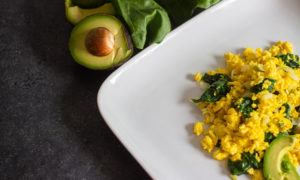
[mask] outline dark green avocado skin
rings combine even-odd
[[[72,0],[72,4],[75,5],[79,6],[80,8],[89,9],[98,7],[102,5],[107,1],[105,0]]]

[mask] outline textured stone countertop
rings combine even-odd
[[[0,15],[0,127],[0,179],[140,179],[149,179],[149,177],[141,167],[121,144],[107,126],[98,112],[96,101],[97,91],[101,84],[112,71],[94,71],[88,70],[76,64],[72,59],[68,50],[68,39],[73,26],[65,20],[64,0],[47,1],[43,0],[16,0],[8,1],[0,0]]]

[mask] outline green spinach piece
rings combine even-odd
[[[219,79],[219,80],[211,84],[210,88],[205,91],[200,98],[201,99],[193,99],[191,100],[195,103],[203,102],[204,101],[208,103],[215,102],[221,99],[221,98],[226,96],[226,94],[230,92],[231,86],[227,85],[228,81],[225,79]]]
[[[276,95],[279,95],[279,91],[276,91],[272,94]]]
[[[171,25],[170,20],[166,11],[157,3],[153,0],[112,0],[112,1],[118,12],[123,18],[130,30],[132,40],[136,48],[143,49],[147,45],[154,43],[158,43],[162,41],[168,32],[169,33],[171,30]]]
[[[211,85],[213,83],[221,79],[224,79],[228,81],[232,81],[229,76],[225,75],[226,74],[217,73],[213,75],[208,75],[210,74],[205,73],[201,79],[202,80],[207,83]]]
[[[239,104],[234,104],[234,106],[233,107],[238,109],[239,110],[237,111],[242,113],[244,118],[249,118],[251,117],[250,114],[252,111],[258,109],[256,108],[252,108],[252,104],[258,104],[258,101],[256,100],[253,101],[250,97],[244,97],[241,103]]]
[[[295,109],[299,114],[300,110],[300,106],[296,106],[298,107],[295,107]]]
[[[253,154],[250,154],[248,151],[247,153],[243,153],[242,156],[241,160],[237,161],[231,161],[229,158],[228,163],[228,167],[231,174],[236,175],[246,174],[248,169],[252,168],[257,169],[261,168],[259,163],[255,158],[255,154],[258,152],[254,152]]]
[[[283,132],[279,132],[277,136],[277,137],[272,134],[273,133],[267,132],[265,133],[265,137],[264,141],[267,142],[271,143],[272,141],[278,137],[285,135],[287,134]]]
[[[293,125],[293,126],[289,131],[288,129],[288,134],[291,135],[295,135],[295,132],[297,125]]]
[[[296,55],[290,53],[286,53],[288,54],[281,54],[274,57],[279,58],[284,62],[284,64],[292,68],[296,69],[300,68],[299,61],[299,57],[300,56]],[[295,56],[295,60],[294,58]]]
[[[221,140],[219,138],[216,145],[216,147],[221,147]]]
[[[190,18],[191,18],[194,13],[194,11],[198,8],[206,9],[210,7],[220,1],[221,0],[157,0],[157,2],[161,4],[167,11],[174,22],[176,26],[179,25],[184,22]]]
[[[228,76],[224,74],[218,73],[214,75],[210,75],[206,73],[205,73],[201,80],[202,80],[205,82],[210,84],[210,88],[205,91],[199,99],[192,99],[192,100],[194,103],[205,102],[209,103],[218,101],[220,99],[223,97],[225,97],[228,92],[230,92],[231,86],[230,87],[227,83],[230,81],[232,81],[229,76]]]
[[[264,141],[267,142],[271,143],[276,137],[271,133],[267,132],[269,133],[265,133],[265,137]]]
[[[291,108],[289,104],[287,103],[283,103],[285,104],[281,105],[285,107],[285,114],[286,114],[285,118],[289,119],[290,117],[290,112]]]
[[[261,83],[255,85],[250,88],[250,91],[257,94],[258,93],[264,90],[268,90],[270,93],[271,93],[274,87],[276,80],[274,79],[269,78],[265,78]],[[267,89],[264,89],[263,86],[263,85],[265,81],[270,81],[271,83]]]

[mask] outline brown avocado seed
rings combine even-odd
[[[93,29],[87,34],[85,44],[88,51],[92,54],[96,56],[105,56],[111,53],[114,48],[114,40],[115,42],[114,36],[109,30],[103,27],[98,27]]]

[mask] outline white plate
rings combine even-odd
[[[300,53],[300,0],[225,0],[195,17],[183,25],[171,32],[161,44],[151,46],[137,55],[110,75],[100,88],[98,96],[98,106],[103,117],[111,129],[124,145],[150,175],[156,179],[229,179],[226,163],[214,160],[209,154],[202,151],[199,138],[192,134],[193,124],[198,121],[202,122],[203,118],[193,104],[189,102],[189,98],[201,96],[201,92],[191,78],[195,72],[205,72],[224,65],[223,54],[230,51],[235,53],[248,46],[255,48],[268,47],[278,40],[289,41],[297,48],[295,52]]]

